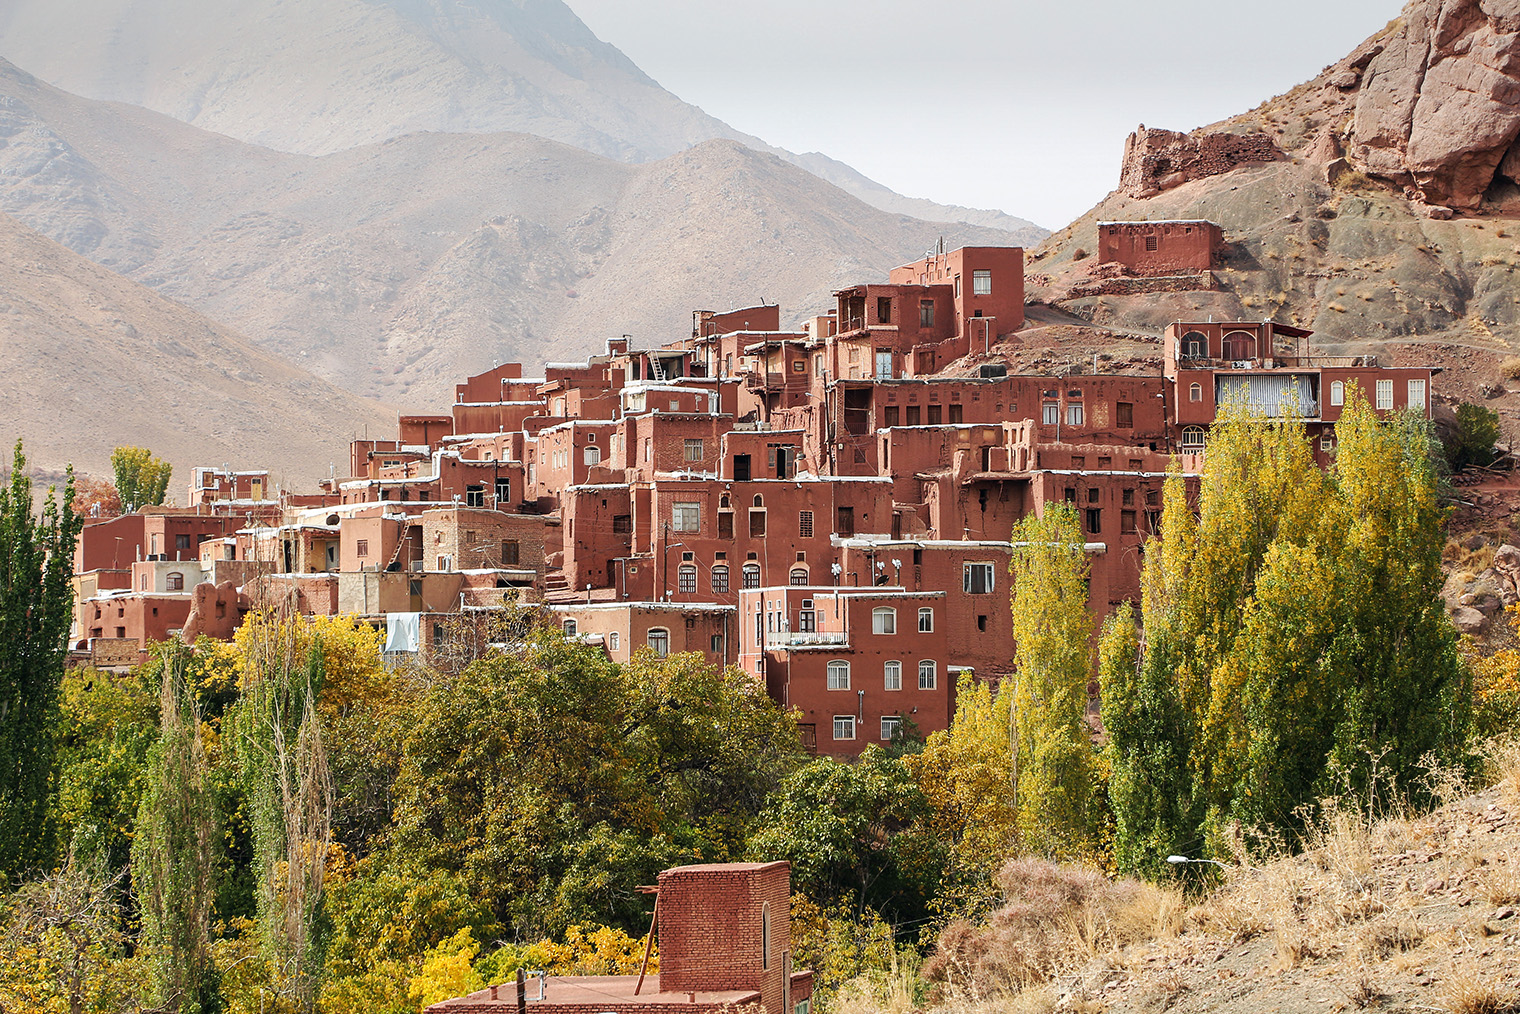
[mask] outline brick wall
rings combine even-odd
[[[1127,139],[1121,173],[1120,190],[1130,197],[1144,198],[1193,180],[1226,173],[1241,166],[1281,160],[1285,156],[1267,134],[1200,133],[1188,134],[1165,130],[1147,129],[1143,124]]]
[[[680,867],[662,872],[659,877],[661,989],[669,992],[757,989],[768,1012],[782,1014],[785,987],[783,973],[790,946],[789,923],[789,863],[779,862],[766,864],[730,864]],[[763,920],[769,910],[769,956],[762,955]]]

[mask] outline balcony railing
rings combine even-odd
[[[780,632],[767,632],[765,636],[765,645],[766,649],[807,647],[848,646],[850,637],[846,631],[817,631],[811,632],[789,631]]]

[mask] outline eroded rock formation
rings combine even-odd
[[[1520,183],[1520,150],[1515,147],[1520,131],[1520,0],[1427,0],[1409,5],[1395,31],[1360,48],[1344,66],[1345,81],[1332,81],[1338,87],[1354,87],[1360,71],[1360,86],[1347,149],[1353,163],[1367,172],[1405,184],[1424,203],[1462,209],[1476,208],[1498,172]],[[1355,64],[1365,60],[1365,71]]]

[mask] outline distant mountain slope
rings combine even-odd
[[[0,442],[23,438],[32,466],[50,472],[72,462],[81,471],[109,478],[112,447],[124,444],[148,446],[174,466],[173,496],[196,464],[268,467],[279,481],[309,485],[335,462],[343,472],[347,441],[362,427],[391,429],[395,414],[381,405],[353,397],[260,351],[234,332],[87,260],[0,213]]]
[[[1478,401],[1504,392],[1498,364],[1520,348],[1520,109],[1520,1],[1475,4],[1468,0],[1413,0],[1398,18],[1314,79],[1239,116],[1192,132],[1191,142],[1242,134],[1259,134],[1279,150],[1279,158],[1210,175],[1143,156],[1140,134],[1121,173],[1122,185],[1091,211],[1050,237],[1030,259],[1031,298],[1055,302],[1103,324],[1156,328],[1187,314],[1211,314],[1216,318],[1275,319],[1311,327],[1327,349],[1348,354],[1379,353],[1387,362],[1420,361],[1448,369],[1437,385],[1445,394]],[[1099,220],[1205,218],[1224,226],[1227,244],[1214,291],[1080,295],[1093,276]],[[1520,399],[1495,402],[1503,414],[1520,421]]]
[[[139,0],[9,0],[0,7],[0,54],[56,86],[81,96],[144,106],[205,129],[282,151],[322,155],[421,131],[533,134],[634,164],[662,158],[707,140],[728,139],[793,160],[879,209],[926,218],[1014,229],[1020,242],[1035,242],[1046,233],[1021,218],[902,197],[831,160],[791,154],[735,129],[661,88],[616,48],[600,40],[559,0]]]
[[[792,320],[826,307],[830,288],[879,276],[945,238],[948,243],[1007,243],[1007,232],[930,222],[880,212],[778,158],[729,141],[711,141],[663,160],[634,167],[530,135],[417,134],[316,158],[249,146],[134,107],[79,100],[0,62],[0,208],[78,251],[242,331],[262,346],[352,391],[424,409],[448,400],[459,377],[513,357],[532,363],[583,355],[623,332],[651,345],[688,334],[691,310],[774,300]]]

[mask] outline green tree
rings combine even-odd
[[[1025,518],[1013,530],[1011,603],[1016,671],[1010,723],[1013,729],[1014,785],[1021,837],[1025,849],[1054,858],[1087,856],[1095,845],[1095,816],[1093,793],[1094,751],[1086,718],[1087,686],[1091,673],[1092,620],[1087,610],[1087,559],[1076,509],[1064,503],[1047,506],[1042,515]]]
[[[1428,429],[1423,420],[1399,416],[1382,423],[1353,387],[1338,427],[1339,453],[1329,476],[1314,466],[1303,425],[1295,419],[1254,416],[1239,405],[1224,410],[1211,433],[1194,516],[1181,476],[1168,477],[1161,536],[1148,546],[1142,585],[1147,651],[1135,665],[1133,643],[1117,625],[1104,638],[1101,665],[1117,821],[1116,854],[1126,868],[1155,873],[1167,852],[1192,852],[1219,838],[1230,824],[1292,834],[1301,828],[1301,808],[1328,794],[1350,792],[1375,810],[1415,790],[1423,756],[1433,753],[1447,763],[1459,760],[1467,724],[1468,679],[1455,654],[1455,637],[1439,601],[1441,524]]]
[[[1498,413],[1484,406],[1471,403],[1462,403],[1456,409],[1456,427],[1445,447],[1446,456],[1451,468],[1458,472],[1469,464],[1488,465],[1494,460],[1494,446],[1501,436]]]
[[[134,510],[145,506],[163,504],[173,468],[164,460],[154,457],[149,449],[135,446],[121,446],[114,449],[111,460],[115,475],[115,486],[124,509]]]
[[[240,628],[236,639],[246,665],[244,691],[230,718],[252,838],[254,872],[257,878],[257,924],[273,990],[296,1012],[314,1011],[324,963],[324,884],[331,843],[333,792],[318,706],[325,671],[320,640],[306,642],[302,636],[305,621],[255,613]]]
[[[186,679],[188,648],[172,640],[161,648],[163,666],[159,740],[152,750],[132,848],[132,867],[142,920],[142,941],[151,962],[158,1002],[165,1010],[195,1013],[217,1008],[217,985],[211,958],[210,924],[214,898],[214,856],[217,822],[200,715]]]
[[[0,864],[0,876],[10,880],[52,859],[55,842],[56,743],[60,725],[59,701],[67,638],[72,618],[73,598],[70,582],[75,547],[82,520],[72,511],[73,475],[70,468],[60,504],[50,488],[40,515],[34,517],[32,487],[22,446],[18,440],[8,485],[0,486]]]
[[[891,757],[873,743],[851,764],[819,758],[788,777],[762,813],[749,846],[750,858],[761,861],[788,860],[792,865],[792,888],[825,906],[845,901],[855,908],[871,907],[898,924],[922,917],[939,875],[939,856],[929,840],[916,829],[928,815],[928,804],[904,759]]]

